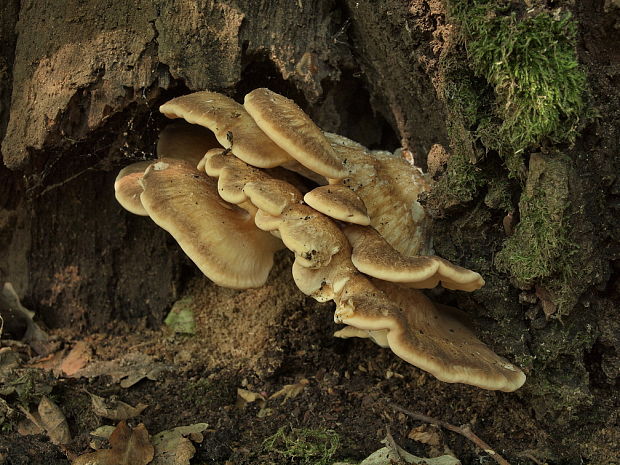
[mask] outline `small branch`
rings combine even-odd
[[[95,169],[95,167],[91,166],[74,174],[74,175],[70,176],[64,180],[54,184],[48,186],[40,192],[37,196],[38,197],[42,196],[48,192],[60,187],[70,182],[84,174]]]
[[[536,464],[539,465],[546,465],[546,462],[541,461],[536,458],[529,452],[525,452],[521,454],[519,454],[519,455],[530,460]]]
[[[499,465],[510,465],[510,463],[499,454],[493,450],[490,446],[473,432],[468,425],[458,427],[443,421],[421,414],[410,411],[392,403],[393,408],[417,420],[436,425],[459,434],[463,436],[472,442],[478,447],[483,450],[496,461]]]
[[[391,433],[389,425],[387,425],[386,428],[386,439],[385,437],[386,446],[391,450],[393,457],[398,465],[406,465],[405,461],[399,452],[398,447]]]

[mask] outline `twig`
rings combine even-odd
[[[37,197],[43,196],[48,192],[56,189],[57,188],[61,187],[77,178],[86,173],[95,169],[95,167],[91,166],[80,171],[57,183],[48,186],[39,193],[38,193]]]
[[[405,461],[401,455],[398,449],[399,449],[391,433],[389,425],[386,425],[386,436],[385,440],[387,447],[391,450],[393,457],[398,465],[406,465]]]
[[[520,455],[534,462],[535,464],[540,465],[546,465],[546,462],[541,461],[534,457],[531,453],[526,451],[526,452],[518,455]]]
[[[392,403],[393,408],[417,420],[436,425],[459,434],[463,436],[472,442],[478,447],[483,450],[496,461],[499,465],[510,465],[510,463],[499,454],[493,450],[490,446],[473,432],[467,424],[460,427],[455,426],[446,422],[418,413],[413,412]]]

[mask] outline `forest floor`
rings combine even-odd
[[[443,458],[421,464],[496,464],[489,450],[482,450],[463,436],[415,419],[398,409],[430,416],[456,426],[467,426],[512,465],[554,463],[548,460],[557,443],[540,426],[518,393],[491,392],[468,386],[442,383],[367,340],[340,340],[331,335],[339,327],[332,322],[332,304],[319,304],[298,292],[290,276],[290,258],[282,255],[265,288],[237,291],[215,287],[204,277],[195,277],[172,311],[178,317],[155,331],[144,324],[113,323],[105,332],[90,334],[66,328],[47,331],[46,356],[35,356],[31,347],[23,342],[4,341],[0,354],[4,416],[0,441],[0,464],[64,464],[68,463],[127,464],[309,464],[330,465],[340,462],[356,464],[374,452],[394,443],[415,456]],[[123,418],[134,430],[112,441],[115,452],[127,452],[131,458],[123,461],[113,454],[95,456],[92,447],[109,448],[105,438]],[[159,433],[179,427],[191,427],[176,433],[164,448]],[[137,439],[142,423],[151,436],[145,445]],[[154,450],[147,444],[156,442],[155,461],[150,461]],[[49,408],[48,400],[58,406],[61,413]],[[79,461],[83,454],[96,462]],[[400,463],[385,459],[375,464]],[[210,302],[208,309],[196,302]]]

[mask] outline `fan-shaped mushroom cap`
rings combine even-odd
[[[208,129],[202,126],[191,124],[185,121],[174,121],[166,126],[159,134],[156,151],[158,158],[174,158],[183,159],[191,162],[196,166],[204,156],[207,151],[220,146],[213,133]]]
[[[297,260],[293,264],[292,271],[293,277],[298,288],[305,294],[312,297],[317,301],[324,302],[331,300],[336,300],[349,280],[358,273],[350,260],[350,248],[345,246],[338,252],[332,256],[330,262],[325,266],[314,268],[309,268]]]
[[[155,161],[140,161],[127,166],[120,171],[116,178],[114,185],[115,193],[115,197],[121,206],[131,213],[142,216],[149,216],[141,203],[140,196],[143,190],[140,180],[148,166]]]
[[[328,178],[340,179],[345,173],[341,161],[321,131],[309,117],[290,99],[264,88],[254,90],[245,96],[244,106],[248,112],[267,136],[304,166],[317,173]]]
[[[374,342],[381,347],[385,348],[389,348],[389,344],[387,340],[387,330],[380,330],[374,331],[364,330],[351,326],[346,326],[342,329],[334,332],[333,336],[344,339],[356,337],[359,338],[370,338]]]
[[[291,159],[289,155],[264,134],[241,104],[219,93],[204,91],[190,94],[173,99],[160,107],[160,112],[169,118],[182,118],[190,123],[205,127],[212,131],[220,144],[226,148],[231,148],[232,152],[241,159],[256,167],[267,168],[278,166],[284,162]]]
[[[270,215],[278,216],[282,214],[287,207],[291,205],[300,203],[302,200],[302,194],[288,182],[280,179],[272,179],[270,180],[255,182],[250,182],[245,185],[243,190],[250,200],[256,207]]]
[[[343,185],[334,184],[332,185],[318,187],[307,193],[304,197],[304,201],[310,206],[320,212],[332,218],[350,223],[362,225],[369,225],[370,223],[366,208],[362,200],[351,190]]]
[[[468,383],[488,389],[515,390],[524,382],[524,376],[518,369],[496,355],[474,336],[459,320],[453,310],[444,308],[440,310],[420,293],[381,281],[372,282],[358,271],[351,259],[351,245],[342,231],[334,221],[307,205],[292,203],[282,210],[275,209],[269,213],[260,208],[255,217],[255,224],[261,229],[279,234],[287,248],[295,252],[293,276],[300,290],[320,301],[334,300],[338,306],[334,319],[359,330],[350,329],[340,334],[344,336],[361,335],[370,337],[382,346],[388,346],[401,358],[430,372],[443,381]],[[398,273],[426,281],[438,273],[443,262],[428,258],[433,268],[431,276],[416,274],[415,259],[404,258],[383,241],[378,246],[378,255],[387,247],[394,256],[378,260],[382,266],[393,265]],[[269,181],[262,176],[241,186],[250,176],[251,168],[241,163],[237,165],[239,184],[236,188],[245,191],[252,182],[269,192]],[[377,233],[369,227],[350,226],[354,236],[357,228],[362,232],[351,243],[367,247]],[[213,167],[208,160],[205,166],[222,176],[227,168],[227,160],[213,155]],[[367,230],[371,231],[370,237],[363,233]],[[478,274],[464,270],[478,278]]]
[[[478,289],[484,285],[484,281],[478,273],[453,264],[448,261],[435,256],[405,257],[387,243],[376,230],[370,227],[352,226],[347,226],[344,231],[353,249],[351,259],[357,269],[366,274],[386,281],[398,283],[405,283],[415,288],[434,288],[440,281],[447,289],[470,291]]]
[[[429,247],[428,224],[424,210],[417,200],[420,193],[428,189],[428,184],[422,172],[401,158],[383,151],[370,151],[360,144],[337,134],[324,133],[342,161],[347,175],[339,181],[330,180],[330,184],[342,184],[351,190],[363,201],[371,224],[386,240],[389,244],[405,256],[414,256],[426,252]]]
[[[268,173],[250,166],[237,158],[226,150],[219,150],[215,149],[208,152],[204,158],[204,170],[211,176],[218,177],[218,190],[222,199],[240,206],[243,202],[251,202],[255,209],[259,208],[270,214],[280,215],[287,206],[302,201],[302,194],[287,181],[272,178]]]
[[[348,248],[349,244],[336,224],[331,220],[307,205],[296,204],[289,207],[280,215],[281,221],[278,227],[282,240],[287,248],[295,253],[297,262],[304,267],[315,268],[326,266],[331,260],[332,256],[344,248]]]
[[[216,182],[198,170],[189,162],[171,159],[163,159],[148,168],[142,178],[144,190],[141,196],[142,203],[149,216],[161,227],[170,233],[185,252],[205,275],[219,285],[234,288],[258,287],[265,283],[273,263],[273,255],[280,247],[280,241],[255,227],[252,216],[238,207],[224,202],[217,193]]]
[[[384,281],[364,282],[362,277],[348,282],[338,303],[335,320],[366,331],[386,331],[386,341],[393,352],[404,360],[429,372],[442,381],[465,383],[492,390],[512,391],[517,389],[525,382],[525,375],[516,367],[492,351],[473,334],[462,322],[462,317],[457,310],[444,306],[439,309],[419,291],[403,288]]]

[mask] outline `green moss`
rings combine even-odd
[[[475,75],[484,78],[493,91],[495,101],[491,113],[479,113],[475,133],[487,149],[497,150],[504,159],[511,175],[519,175],[523,173],[522,155],[525,150],[539,145],[546,139],[556,142],[571,142],[575,138],[580,117],[584,110],[583,90],[585,86],[585,75],[579,68],[575,50],[576,27],[569,12],[551,13],[545,11],[536,13],[519,15],[514,9],[515,4],[502,0],[451,0],[450,12],[454,20],[459,23],[463,32],[471,68]],[[460,96],[455,100],[475,101],[468,90],[462,88],[462,79],[452,91]],[[460,105],[466,121],[472,121],[474,108],[471,104]]]
[[[502,251],[498,254],[496,262],[500,270],[507,271],[520,282],[528,282],[536,278],[547,277],[556,271],[558,254],[567,243],[567,239],[564,222],[547,202],[547,196],[544,192],[538,191],[531,196],[523,195],[520,201],[521,220],[517,227],[514,235],[506,241],[505,246]]]
[[[528,180],[519,202],[520,220],[513,235],[507,239],[502,250],[495,256],[495,264],[500,271],[509,272],[522,286],[538,279],[552,294],[555,305],[562,310],[570,307],[574,303],[573,288],[570,284],[576,274],[576,270],[579,265],[574,259],[579,250],[576,244],[571,241],[568,225],[570,221],[568,196],[569,162],[558,154],[549,155],[533,154],[530,159],[530,163]]]
[[[263,443],[263,450],[267,452],[271,452],[282,456],[288,459],[296,459],[296,463],[303,465],[328,465],[332,463],[332,458],[338,449],[340,444],[340,439],[337,433],[332,430],[324,429],[293,428],[281,427],[275,434],[266,439]]]
[[[568,204],[568,162],[558,155],[545,156],[537,154],[531,156],[528,181],[519,203],[520,220],[513,235],[506,241],[504,247],[496,256],[496,266],[502,271],[508,272],[522,284],[528,283],[535,279],[545,278],[554,274],[571,275],[572,269],[569,265],[572,246],[569,237],[567,212]]]

